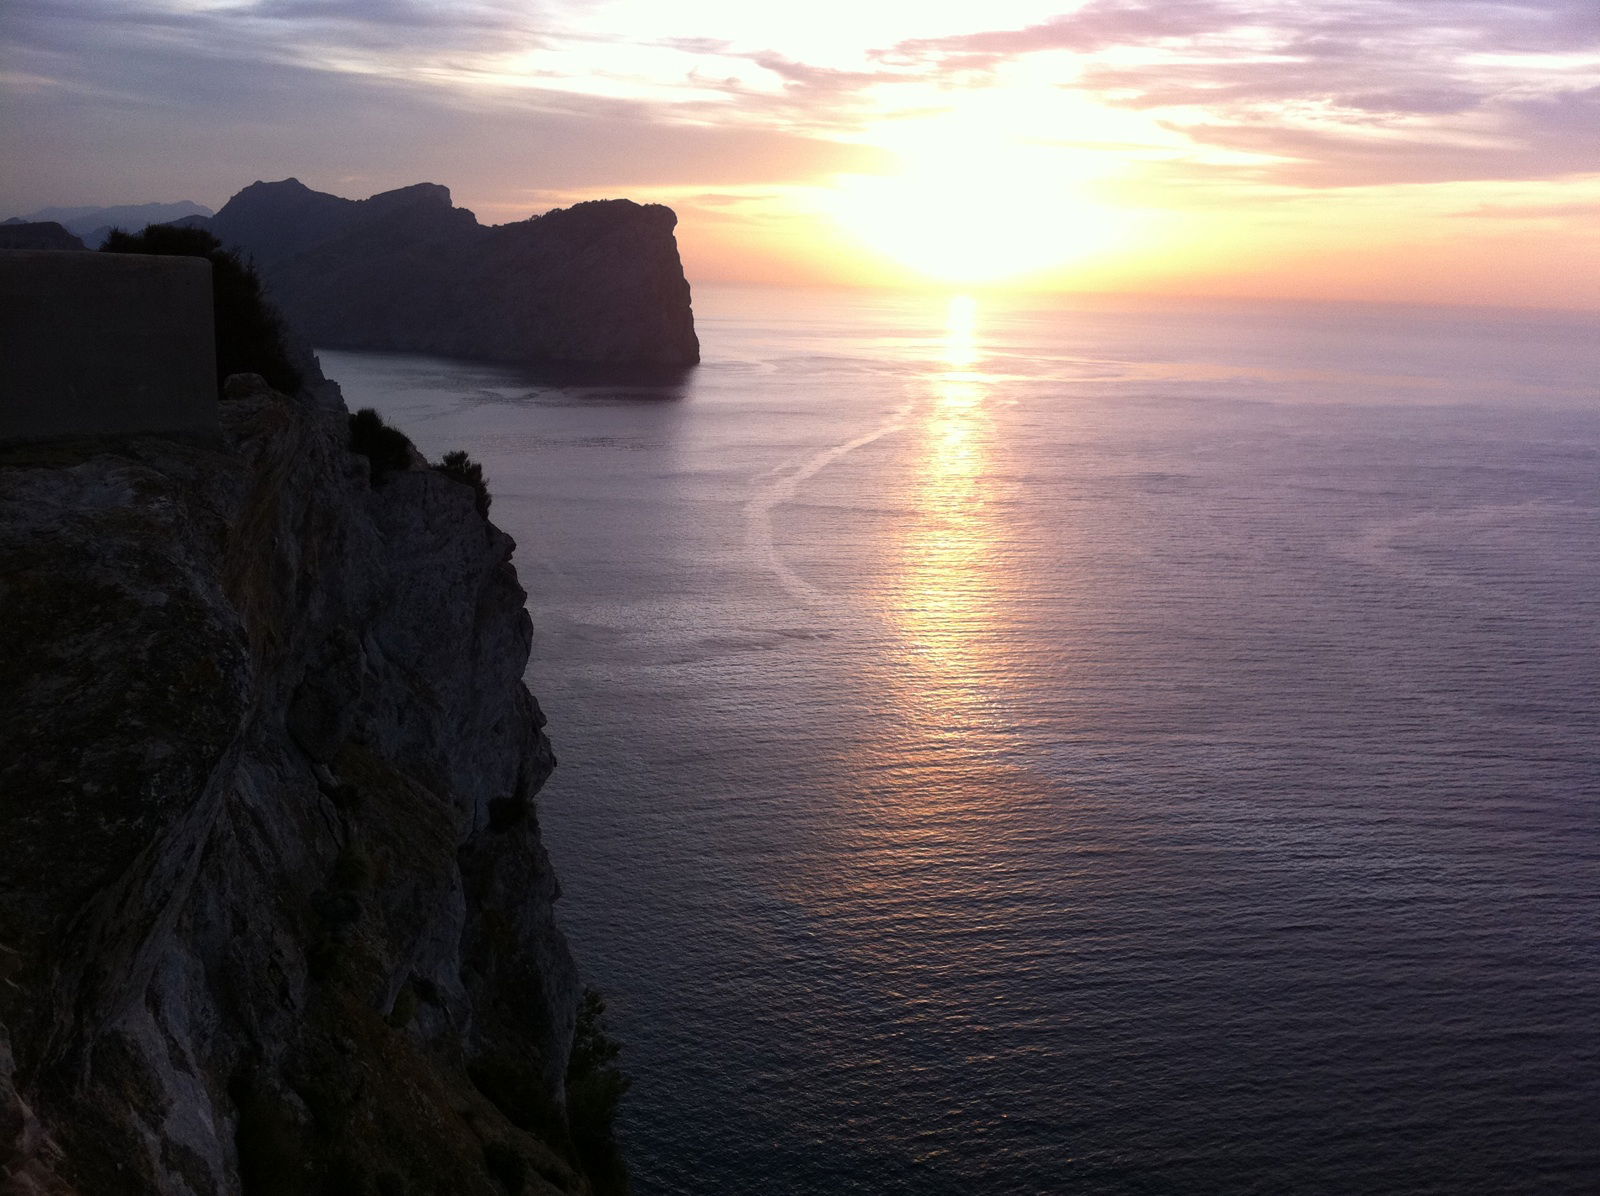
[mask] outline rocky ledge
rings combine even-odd
[[[0,1066],[0,1191],[8,1193],[471,1193],[593,1191],[565,1097],[580,985],[552,908],[559,892],[540,838],[533,798],[554,764],[538,707],[522,682],[531,632],[508,538],[479,513],[471,487],[418,464],[374,486],[367,459],[348,450],[347,416],[336,396],[287,398],[248,378],[231,380],[220,449],[154,440],[9,449],[0,460],[0,670],[7,699],[0,716]]]

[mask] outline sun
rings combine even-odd
[[[1124,241],[1130,220],[1127,214],[1092,201],[1086,192],[1095,172],[1104,172],[1104,163],[1049,146],[1007,140],[1002,136],[955,122],[930,122],[930,127],[902,137],[896,149],[903,166],[897,175],[844,177],[826,200],[832,216],[852,237],[929,279],[958,283],[985,283],[1051,269],[1113,250]]]

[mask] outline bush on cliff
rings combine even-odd
[[[604,1021],[605,1003],[600,994],[591,988],[585,990],[577,1015],[576,1030],[566,1078],[568,1117],[572,1138],[579,1157],[597,1192],[603,1195],[628,1192],[627,1172],[613,1132],[618,1105],[632,1083],[614,1064],[621,1046],[610,1036]]]
[[[478,512],[486,519],[492,500],[484,479],[482,465],[472,461],[465,450],[457,450],[446,454],[438,465],[434,467],[436,471],[453,480],[469,486],[473,489]]]
[[[137,235],[115,229],[102,247],[102,252],[202,257],[211,261],[217,374],[219,387],[228,376],[241,373],[258,373],[277,391],[294,394],[303,381],[285,346],[283,323],[265,298],[257,273],[234,253],[224,249],[217,238],[203,229],[153,224]]]
[[[368,457],[371,483],[381,485],[391,474],[407,470],[412,463],[413,444],[401,431],[386,424],[373,408],[363,408],[349,417],[350,450]]]

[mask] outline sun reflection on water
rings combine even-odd
[[[977,360],[977,303],[968,295],[957,295],[950,299],[947,310],[945,344],[945,361],[953,369],[962,370],[970,368]]]
[[[948,302],[942,329],[895,441],[897,531],[881,600],[895,642],[866,662],[883,713],[837,743],[838,768],[851,781],[825,828],[829,846],[818,857],[836,863],[785,887],[785,897],[821,916],[845,916],[870,901],[916,910],[914,931],[902,936],[855,936],[850,949],[875,974],[904,976],[926,944],[959,923],[961,902],[984,902],[1017,881],[997,844],[1032,833],[1042,807],[1057,798],[1021,753],[1009,691],[1017,664],[1009,635],[1018,585],[1009,515],[1013,458],[1004,430],[1007,399],[988,370],[979,305],[970,296],[957,296]]]
[[[949,704],[969,705],[989,671],[984,640],[992,623],[994,600],[990,474],[993,449],[987,380],[975,368],[981,357],[977,303],[964,294],[949,300],[942,355],[945,369],[930,376],[931,393],[918,429],[921,441],[911,499],[915,513],[904,542],[899,609],[900,623],[913,652],[934,675],[919,678],[924,694],[950,716]]]

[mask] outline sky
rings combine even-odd
[[[672,205],[690,281],[1020,287],[1033,289],[1600,308],[1600,0],[819,0],[783,5],[717,0],[551,0],[4,0],[0,23],[0,216],[51,206],[192,199],[215,208],[252,180],[292,177],[351,198],[420,181],[442,182],[486,224],[513,220],[583,199],[620,196]]]

